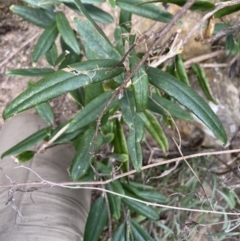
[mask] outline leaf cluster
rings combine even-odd
[[[183,6],[187,1],[170,1],[108,0],[112,8],[120,8],[119,25],[112,31],[115,38],[115,45],[110,41],[96,22],[107,24],[114,21],[112,16],[93,4],[101,3],[105,0],[23,0],[30,6],[12,6],[11,10],[26,20],[42,28],[43,31],[34,48],[32,59],[35,66],[44,55],[49,65],[49,68],[34,68],[10,70],[5,74],[30,77],[43,77],[36,83],[29,83],[29,88],[8,104],[3,113],[4,120],[30,108],[35,108],[41,117],[48,123],[49,127],[40,130],[5,152],[1,156],[15,155],[21,163],[33,158],[35,152],[32,148],[38,143],[51,140],[61,131],[61,135],[54,139],[53,144],[71,142],[76,150],[70,169],[70,176],[73,181],[92,180],[99,177],[90,166],[95,166],[98,173],[104,174],[105,179],[110,178],[116,165],[122,173],[134,169],[140,172],[143,165],[143,153],[141,144],[145,139],[145,130],[149,133],[165,154],[169,149],[168,139],[163,129],[164,122],[168,125],[173,123],[171,118],[176,118],[191,122],[193,114],[198,118],[226,145],[227,139],[226,134],[220,121],[203,98],[198,95],[190,86],[188,75],[180,55],[176,56],[164,72],[161,67],[155,68],[143,64],[127,85],[122,88],[122,82],[142,58],[133,50],[128,56],[124,56],[126,43],[133,44],[137,37],[131,34],[130,22],[133,14],[161,22],[168,23],[173,17],[170,13],[154,4],[156,2],[171,3]],[[114,232],[113,240],[154,240],[150,235],[133,217],[140,217],[154,221],[159,220],[159,210],[133,200],[113,195],[109,193],[104,197],[97,198],[93,204],[88,218],[84,235],[84,240],[97,241],[108,221],[106,197],[109,203],[111,216],[120,223]],[[163,194],[146,185],[133,183],[128,178],[114,181],[106,185],[106,190],[139,199],[152,202],[164,203],[168,200]],[[78,104],[79,110],[75,117],[53,128],[54,116],[49,101],[69,92]],[[216,102],[212,95],[204,71],[196,63],[192,68],[207,98],[211,101]],[[61,4],[63,4],[83,17],[74,19],[76,30],[72,29],[64,12],[54,10]],[[197,0],[191,9],[201,11],[211,11],[215,6],[211,0]],[[97,160],[96,155],[106,144],[110,146],[111,153],[105,153],[105,157],[101,161]],[[221,17],[232,12],[232,8],[216,13],[216,17]],[[61,54],[59,53],[56,42],[60,35]],[[123,89],[120,94],[114,95],[119,88]],[[122,64],[123,58],[128,60]]]

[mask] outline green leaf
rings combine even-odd
[[[33,53],[33,62],[35,63],[43,56],[44,56],[51,47],[55,41],[57,37],[58,33],[58,30],[55,23],[45,29],[41,36],[39,38],[36,45],[35,45]]]
[[[89,124],[95,121],[103,110],[106,104],[111,97],[113,93],[114,92],[105,92],[93,100],[80,111],[72,120],[66,132],[67,133],[73,132],[88,125]],[[117,102],[112,102],[108,108],[106,109],[109,109]]]
[[[84,20],[75,19],[77,30],[80,34],[83,40],[85,45],[86,45],[95,53],[101,58],[103,58],[121,60],[121,56],[112,45],[106,36],[103,32],[94,21],[88,13],[84,7],[79,0],[74,0],[78,8],[82,13],[85,17]]]
[[[104,93],[104,90],[101,82],[96,82],[98,83],[91,84],[86,86],[85,89],[85,102],[84,100],[85,105],[86,105],[95,98],[99,96],[103,93]]]
[[[131,224],[131,228],[133,235],[135,239],[135,240],[142,241],[153,241],[153,239],[151,237],[140,225],[133,221],[131,221],[130,224]]]
[[[103,37],[101,33],[97,31],[90,21],[86,20],[85,21],[83,20],[75,19],[75,23],[77,28],[77,30],[80,34],[84,42],[84,45],[88,45],[86,46],[94,53],[101,58],[112,59],[110,58],[120,60],[120,55],[112,45]]]
[[[43,120],[49,124],[53,124],[54,120],[54,116],[52,108],[48,102],[44,102],[36,106],[35,107],[39,115]]]
[[[71,178],[74,182],[78,180],[86,174],[90,166],[91,159],[93,155],[94,141],[94,136],[95,132],[94,128],[90,128],[85,131],[81,137],[77,150],[71,165],[70,168],[70,172]]]
[[[32,5],[39,8],[40,6],[40,8],[49,9],[53,9],[54,7],[54,5],[52,5],[58,3],[58,1],[56,0],[20,0],[22,1]]]
[[[147,71],[150,83],[156,87],[161,89],[174,98],[181,104],[190,109],[213,133],[214,133],[225,145],[227,141],[227,137],[224,129],[221,122],[212,110],[204,100],[193,90],[183,83],[177,80],[172,76],[167,73],[157,69],[149,67],[146,71]]]
[[[27,150],[31,148],[41,141],[46,137],[48,136],[51,129],[48,127],[43,129],[42,129],[31,135],[19,143],[12,147],[6,151],[1,155],[1,159],[5,157],[5,156],[14,155],[18,154]]]
[[[84,4],[84,6],[87,11],[92,18],[96,21],[100,23],[109,24],[114,22],[114,18],[108,13],[102,10],[102,9],[90,4]]]
[[[129,133],[127,140],[127,144],[131,161],[133,165],[135,170],[139,172],[141,171],[143,158],[142,153],[142,149],[140,143],[136,141],[136,134],[134,130],[130,130]]]
[[[121,169],[124,171],[122,172],[127,172],[129,169],[129,165],[128,150],[126,141],[123,129],[120,122],[117,119],[114,126],[114,141],[113,139],[114,152],[115,154],[119,154],[122,155],[122,154],[127,156],[127,161],[122,164]]]
[[[84,129],[81,129],[74,132],[70,133],[64,133],[58,138],[53,142],[56,144],[60,144],[65,143],[71,141],[72,141],[77,138],[80,134],[84,132]]]
[[[197,77],[199,83],[204,93],[209,100],[216,104],[217,104],[217,103],[212,94],[211,91],[208,81],[206,77],[205,72],[199,65],[200,64],[193,64],[192,67],[193,72],[194,72]]]
[[[34,157],[35,153],[36,152],[32,151],[28,150],[29,151],[25,151],[21,153],[17,156],[17,158],[19,162],[20,163],[24,163],[30,160]]]
[[[96,2],[96,4],[105,2],[105,0],[81,0],[81,2],[85,4],[85,3],[88,4],[95,4]],[[60,2],[72,3],[74,1],[72,0],[57,0]]]
[[[4,120],[17,113],[21,112],[36,105],[56,97],[85,85],[96,82],[111,78],[122,73],[124,68],[120,67],[116,68],[110,72],[108,71],[119,62],[115,60],[92,60],[90,61],[73,64],[66,68],[49,75],[39,81],[16,98],[6,107],[3,113]]]
[[[116,0],[116,5],[120,7],[122,9],[130,12],[137,15],[148,18],[153,20],[162,22],[166,23],[170,21],[172,18],[172,14],[171,14],[168,12],[155,5],[150,3],[142,5],[141,3],[144,3],[140,0],[130,0],[132,1],[126,0]]]
[[[49,49],[45,55],[46,59],[51,66],[56,66],[58,61],[59,61],[58,56],[57,48],[55,42],[50,49]],[[66,53],[61,53],[64,54]]]
[[[234,55],[238,54],[239,50],[239,47],[237,43],[234,39],[233,34],[229,34],[226,39],[225,48],[226,48],[226,52],[229,56],[229,54]]]
[[[105,201],[103,197],[102,196],[95,200],[95,201],[91,207],[87,220],[84,232],[84,241],[98,241],[101,233],[103,229],[107,223],[108,218],[107,214],[107,210]]]
[[[152,97],[148,99],[148,109],[156,113],[167,116],[171,115],[173,117],[186,120],[193,120],[193,117],[179,106],[171,101],[167,100],[167,99],[156,94],[152,93]]]
[[[134,102],[134,98],[131,92],[126,92],[126,90],[123,97],[121,100],[121,106],[123,117],[124,122],[129,126],[130,130],[127,138],[127,142],[128,152],[130,156],[131,161],[134,167],[137,171],[141,171],[143,157],[142,156],[142,149],[140,143],[142,139],[144,132],[143,123],[139,116],[135,113],[134,108],[135,103]]]
[[[57,27],[62,37],[65,42],[76,54],[80,54],[80,49],[75,35],[64,13],[60,12],[57,12],[56,15],[56,21]]]
[[[108,0],[108,2],[113,9],[117,6],[116,5],[115,0]]]
[[[145,110],[147,108],[148,98],[149,90],[148,92],[149,85],[148,81],[148,77],[146,73],[145,68],[144,66],[141,66],[137,72],[133,77],[132,80],[132,84],[134,92],[135,101],[136,109],[137,112],[141,112]],[[131,58],[131,70],[135,69],[134,68],[140,60],[140,59],[136,57],[132,57],[134,58]]]
[[[240,10],[240,4],[235,4],[237,5],[227,6],[217,11],[214,15],[215,18],[221,18],[227,15],[231,14]]]
[[[129,199],[123,197],[121,201],[131,209],[140,214],[152,220],[158,220],[159,218],[159,216],[155,209],[142,203]],[[134,198],[138,199],[138,197],[134,195],[127,192],[126,191],[126,195]]]
[[[215,6],[215,4],[210,0],[196,0],[195,2],[190,9],[193,10],[205,11],[209,11],[213,9]],[[187,1],[188,0],[156,0],[150,1],[152,0],[148,0],[145,2],[157,2],[170,3],[175,4],[179,6],[183,6]]]
[[[153,190],[140,190],[140,189],[126,183],[122,183],[122,187],[126,190],[136,195],[141,199],[143,199],[147,201],[159,203],[166,203],[167,199],[168,198],[161,193],[157,191]]]
[[[168,145],[168,141],[158,121],[154,115],[150,112],[146,110],[145,112],[139,113],[139,115],[141,118],[146,128],[153,138],[158,144],[164,153],[165,152],[167,151],[169,147]]]
[[[224,188],[223,192],[219,190],[217,190],[224,199],[229,207],[230,209],[234,209],[236,205],[236,200],[235,202],[234,195],[229,190],[225,189]]]
[[[180,55],[176,55],[176,67],[177,73],[179,77],[180,80],[189,86],[190,86],[188,78],[185,67],[184,66],[183,60],[182,59]]]
[[[10,10],[14,13],[18,15],[27,21],[33,24],[43,28],[46,28],[50,26],[54,23],[54,15],[49,13],[48,11],[41,9],[34,8],[23,6],[12,5],[10,8]]]
[[[108,198],[109,202],[110,210],[113,217],[114,218],[117,220],[119,220],[121,216],[121,197],[110,193],[107,193]],[[120,183],[121,182],[115,181],[106,185],[107,190],[122,194],[124,194],[124,191]]]
[[[6,72],[6,75],[11,76],[21,76],[32,77],[45,76],[51,73],[55,72],[54,69],[48,68],[30,68],[28,69],[16,69],[10,70]]]
[[[125,10],[122,9],[120,10],[119,25],[122,31],[122,33],[130,33],[131,29],[131,24],[132,14],[129,12]]]
[[[113,241],[124,241],[126,240],[125,236],[126,232],[126,223],[122,223],[117,229],[114,234],[113,237]]]

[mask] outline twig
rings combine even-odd
[[[214,209],[211,203],[208,198],[207,194],[204,188],[202,183],[201,182],[199,178],[191,166],[188,162],[184,157],[180,147],[178,145],[174,138],[173,139],[173,140],[175,144],[176,145],[178,150],[180,154],[184,159],[183,159],[189,168],[196,178],[200,185],[203,191],[207,201],[214,212]]]
[[[218,151],[199,153],[188,155],[183,157],[179,157],[164,161],[161,160],[142,167],[141,171],[151,168],[163,165],[172,163],[186,159],[196,158],[199,157],[213,155],[227,154],[236,153],[240,153],[240,149],[236,149],[234,150],[230,150]],[[112,182],[123,177],[131,175],[137,172],[136,170],[132,170],[118,175],[117,175],[112,178],[103,181],[99,181],[79,182],[60,182],[59,181],[58,186],[64,185],[69,187],[73,186],[86,185],[86,186],[91,185],[104,185]],[[42,182],[30,182],[20,183],[16,184],[20,187],[21,186],[34,185],[38,185],[42,186],[47,184],[51,185],[55,185],[57,183],[48,182],[40,177],[37,173],[36,175],[40,178]],[[8,188],[12,186],[12,184],[9,184],[5,185],[0,185],[0,188]],[[30,168],[24,166],[20,166],[17,168],[25,168],[33,172]]]
[[[0,64],[0,67],[4,65],[5,64],[10,60],[20,51],[31,42],[36,38],[38,37],[40,33],[38,33],[35,35],[24,43],[23,43],[22,47],[21,45],[20,48],[19,48],[13,53],[9,56],[4,59]]]
[[[240,28],[240,22],[238,22],[238,23],[231,27],[230,28],[219,31],[216,35],[211,38],[207,39],[206,39],[202,42],[207,43],[213,43],[219,40],[227,35]]]
[[[208,63],[204,64],[200,64],[200,67],[205,68],[225,68],[229,66],[229,64],[225,63]]]
[[[184,62],[184,64],[185,68],[189,68],[192,64],[201,62],[206,60],[220,55],[225,53],[225,50],[220,50],[206,54],[196,57],[195,57]]]
[[[220,2],[215,4],[216,6],[216,7],[213,11],[209,12],[194,26],[188,34],[183,41],[183,46],[188,41],[190,37],[192,37],[195,32],[199,30],[199,28],[203,25],[205,21],[209,19],[213,14],[219,10],[228,6],[233,6],[231,5],[239,4],[240,2],[240,0],[230,0],[232,1],[224,2]]]

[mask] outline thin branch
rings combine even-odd
[[[205,190],[202,183],[201,182],[199,178],[189,163],[184,157],[182,152],[181,149],[173,137],[173,140],[178,149],[178,150],[180,154],[184,159],[183,159],[189,168],[196,178],[200,185],[203,191],[207,201],[211,207],[214,212],[214,209],[210,201],[209,200],[209,199]]]
[[[204,23],[206,21],[215,13],[219,10],[224,8],[228,6],[233,6],[231,5],[239,4],[240,2],[240,0],[230,0],[232,1],[215,3],[216,7],[213,11],[209,12],[194,26],[188,34],[183,41],[183,45],[186,44],[190,37],[192,37],[201,27]]]
[[[236,149],[234,150],[230,150],[218,151],[199,153],[188,155],[183,157],[179,157],[164,161],[161,160],[142,167],[141,171],[151,168],[163,165],[172,163],[186,159],[196,158],[199,157],[213,155],[227,154],[236,153],[240,153],[240,149]],[[113,182],[113,181],[133,174],[137,172],[136,170],[132,170],[125,173],[120,174],[106,180],[102,181],[98,181],[80,182],[59,182],[58,185],[59,186],[63,185],[69,187],[73,186],[86,185],[86,186],[91,185],[104,185]],[[38,181],[32,182],[17,183],[18,186],[37,185],[43,186],[47,184],[51,185],[55,185],[57,183],[50,182],[43,179],[39,176],[38,176],[41,180],[41,182],[36,182]],[[12,186],[12,184],[9,184],[5,185],[0,185],[0,188],[8,188]],[[31,169],[24,166],[19,166],[18,168],[22,167],[27,169],[33,172]]]
[[[225,50],[220,50],[206,54],[196,57],[190,59],[184,62],[184,64],[185,68],[189,68],[192,64],[201,62],[214,57],[218,56],[222,54],[225,54]]]
[[[213,43],[219,40],[229,34],[240,28],[240,22],[238,22],[238,23],[231,27],[230,28],[219,31],[216,35],[211,38],[207,39],[204,40],[204,43]]]

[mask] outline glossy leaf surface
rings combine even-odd
[[[89,61],[73,64],[67,68],[55,72],[42,79],[21,94],[10,103],[6,108],[3,113],[3,117],[6,119],[15,114],[23,111],[36,105],[78,88],[89,84],[111,78],[122,73],[124,68],[117,68],[108,73],[108,70],[118,63],[118,61],[112,60],[92,60]]]
[[[99,239],[99,237],[104,227],[107,223],[107,210],[105,201],[103,197],[99,197],[99,198],[95,200],[95,201],[91,207],[87,220],[84,233],[84,241],[98,241]]]
[[[80,50],[79,45],[77,41],[76,37],[67,19],[64,13],[60,12],[57,12],[56,15],[56,21],[57,27],[62,37],[65,42],[76,54],[80,54]]]
[[[172,76],[167,73],[157,69],[149,67],[147,71],[149,78],[150,83],[156,87],[161,89],[174,98],[180,103],[192,111],[211,131],[212,131],[225,145],[227,141],[227,137],[224,129],[222,124],[218,118],[212,110],[204,100],[193,90],[183,83],[178,81]]]
[[[48,68],[30,68],[28,69],[16,69],[10,70],[6,72],[6,75],[11,76],[19,76],[34,77],[45,76],[51,73],[55,72],[54,69]]]
[[[124,0],[116,0],[116,5],[120,7],[122,9],[130,12],[137,15],[148,18],[153,20],[162,22],[166,23],[170,21],[172,18],[172,14],[171,14],[168,12],[155,5],[150,3],[142,5],[143,2],[139,0],[130,0],[132,1]]]

